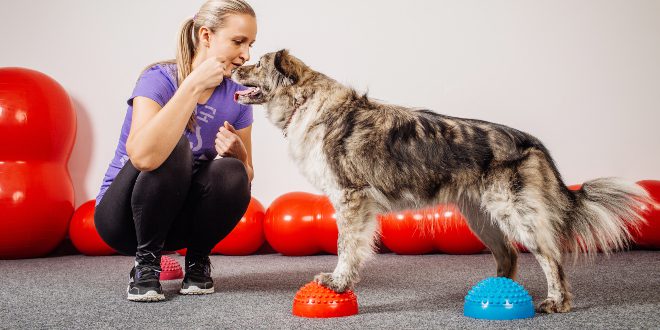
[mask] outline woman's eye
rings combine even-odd
[[[236,40],[234,40],[234,43],[237,45],[241,45],[242,41]]]

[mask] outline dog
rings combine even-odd
[[[567,189],[549,152],[538,139],[527,133],[496,123],[448,116],[424,109],[413,109],[373,100],[312,69],[285,49],[263,55],[256,64],[239,67],[232,74],[232,79],[249,88],[235,94],[235,100],[242,104],[263,104],[269,121],[284,132],[290,154],[308,181],[327,195],[335,208],[338,228],[338,262],[333,272],[314,276],[317,282],[339,293],[352,288],[359,281],[359,269],[373,253],[378,231],[377,214],[392,211],[449,203],[458,205],[472,230],[491,251],[497,263],[497,276],[514,278],[517,266],[517,250],[511,242],[519,242],[535,256],[546,276],[548,289],[547,298],[538,305],[537,310],[548,313],[571,311],[572,297],[562,265],[562,254],[569,252],[591,255],[597,251],[608,252],[627,247],[632,229],[645,221],[642,216],[645,205],[652,203],[647,192],[638,185],[615,178],[601,178],[585,182],[577,192]]]

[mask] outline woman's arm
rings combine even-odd
[[[232,125],[225,121],[223,125],[219,129],[215,141],[215,148],[219,157],[232,157],[238,159],[244,164],[250,181],[252,181],[254,174],[252,164],[251,133],[252,125],[239,130],[236,130]]]
[[[226,60],[220,57],[212,57],[207,59],[191,72],[180,85],[170,100],[162,107],[156,102],[146,97],[134,97],[133,102],[133,111],[130,131],[126,144],[126,151],[134,166],[140,171],[150,171],[159,167],[168,157],[180,139],[202,93],[206,90],[214,88],[220,84],[224,78],[226,67]]]
[[[126,144],[126,151],[133,165],[140,171],[150,171],[159,167],[168,157],[180,139],[195,107],[201,93],[195,86],[189,85],[184,82],[162,109],[157,102],[146,97],[136,96],[133,101],[133,111],[130,132]]]
[[[249,180],[252,181],[254,177],[254,172],[252,159],[251,136],[252,125],[244,128],[236,131],[236,133],[241,139],[246,150],[247,155],[246,160],[244,163],[246,167],[246,172],[247,170]]]

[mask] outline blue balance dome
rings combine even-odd
[[[464,316],[480,319],[497,320],[509,320],[527,318],[533,317],[535,313],[531,297],[522,285],[508,278],[502,277],[490,277],[481,281],[472,288],[465,297],[464,310]]]

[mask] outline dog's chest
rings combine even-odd
[[[329,179],[332,175],[329,170],[326,158],[323,152],[320,144],[309,145],[301,148],[296,147],[292,144],[290,144],[290,151],[294,159],[302,173],[314,186],[324,191],[329,187],[331,183]]]
[[[309,122],[314,118],[300,118],[300,121],[288,131],[289,152],[292,158],[308,181],[317,188],[323,191],[327,191],[336,187],[336,183],[335,176],[330,169],[325,152],[323,150],[323,128],[318,128],[308,132]]]

